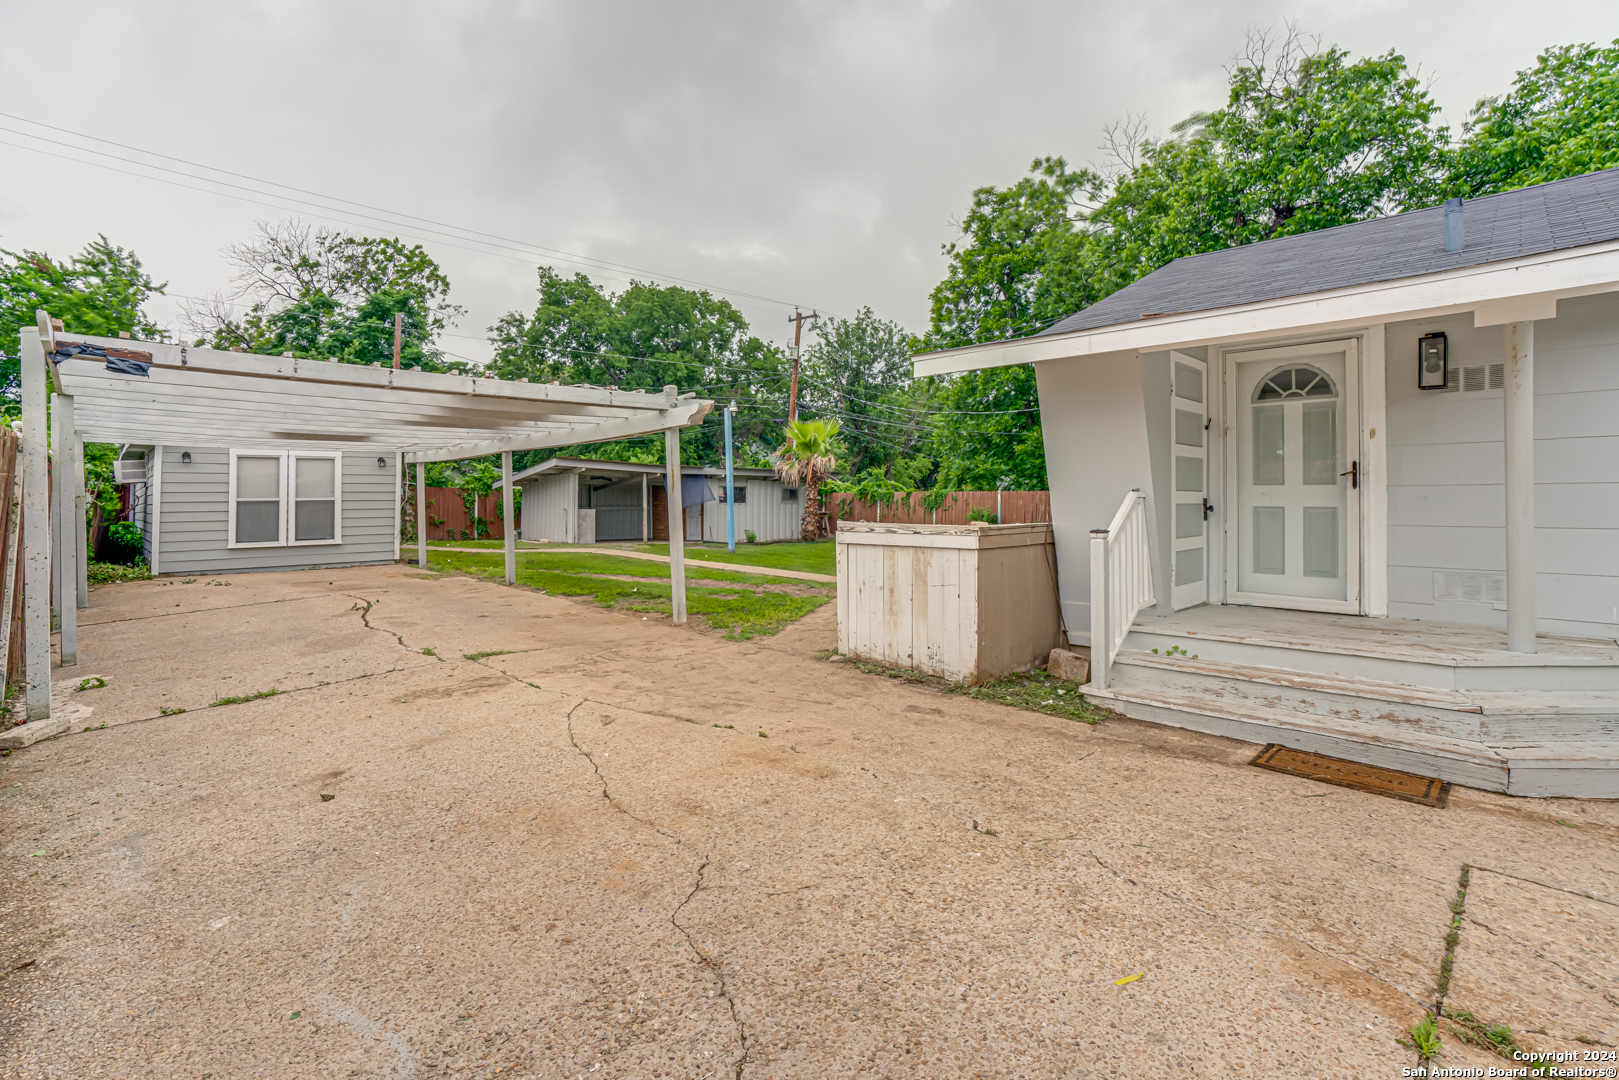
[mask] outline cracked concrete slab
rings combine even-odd
[[[1413,1058],[1396,1040],[1430,1000],[1458,867],[1466,860],[1614,900],[1619,807],[1562,800],[1518,801],[1459,789],[1441,811],[1248,768],[1248,745],[1126,720],[1088,727],[877,677],[815,659],[836,631],[824,608],[775,637],[743,642],[492,583],[390,567],[233,577],[251,603],[175,617],[161,614],[178,588],[143,582],[95,591],[80,645],[128,696],[100,698],[95,716],[112,727],[34,745],[0,763],[0,1060],[16,1075],[695,1077],[1217,1075],[1359,1076],[1396,1073]],[[289,678],[316,662],[346,664],[349,680],[231,707],[123,725],[205,652],[222,671]],[[1569,940],[1527,900],[1511,925],[1561,942],[1541,950],[1566,965],[1608,947],[1606,936]],[[1490,990],[1527,1019],[1541,982]],[[1466,984],[1471,928],[1458,951],[1457,988]],[[1490,893],[1478,911],[1510,908]]]

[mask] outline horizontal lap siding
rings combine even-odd
[[[229,450],[220,448],[164,447],[160,519],[160,572],[165,573],[225,573],[241,571],[294,569],[394,561],[394,518],[397,511],[397,456],[385,455],[387,468],[377,468],[375,454],[344,454],[342,458],[342,544],[231,549],[228,545]],[[189,451],[193,460],[188,464],[180,462],[180,453]]]
[[[1501,327],[1474,329],[1470,314],[1457,317],[1389,325],[1387,341],[1387,424],[1389,437],[1389,615],[1505,626],[1505,612],[1487,604],[1436,599],[1434,571],[1454,570],[1501,573],[1505,570],[1503,400],[1502,391],[1442,393],[1415,390],[1416,338],[1434,330],[1447,333],[1452,367],[1499,363],[1504,359]],[[1619,635],[1619,297],[1599,296],[1559,302],[1557,318],[1535,324],[1536,587],[1539,628],[1546,632],[1605,637]]]
[[[762,478],[739,478],[735,481],[737,488],[746,488],[746,498],[736,505],[736,539],[738,543],[745,542],[747,530],[753,530],[758,541],[799,539],[803,507],[801,491],[799,500],[783,501],[785,485],[778,480]],[[717,501],[707,505],[704,523],[704,540],[723,544],[727,539],[725,503]],[[724,488],[723,479],[709,478],[709,486],[718,499]]]

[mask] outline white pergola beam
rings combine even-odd
[[[430,462],[459,460],[504,452],[562,447],[587,442],[606,442],[700,423],[713,407],[713,402],[691,400],[674,409],[658,412],[649,412],[645,416],[594,425],[575,425],[562,430],[447,445],[438,449],[414,452],[411,459]]]

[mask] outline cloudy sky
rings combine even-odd
[[[1545,45],[1619,38],[1619,6],[1606,2],[1480,0],[1465,6],[1406,3],[1141,2],[681,3],[522,0],[445,2],[0,0],[0,246],[69,254],[99,233],[136,251],[172,294],[153,306],[161,322],[174,322],[178,300],[228,289],[230,270],[219,249],[250,234],[256,219],[299,215],[315,223],[422,241],[446,270],[467,316],[443,345],[463,357],[486,357],[485,328],[507,310],[532,306],[535,266],[582,269],[615,288],[631,278],[702,284],[733,299],[763,336],[785,341],[793,304],[847,316],[864,304],[916,331],[926,327],[928,291],[944,270],[940,249],[977,185],[1012,183],[1038,154],[1092,160],[1106,123],[1139,112],[1159,131],[1189,112],[1223,103],[1225,65],[1249,29],[1293,21],[1358,55],[1397,49],[1422,70],[1453,126],[1480,95],[1501,92]]]

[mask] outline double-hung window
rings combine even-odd
[[[330,544],[341,543],[341,454],[327,453],[232,451],[230,457],[229,547],[251,547]]]

